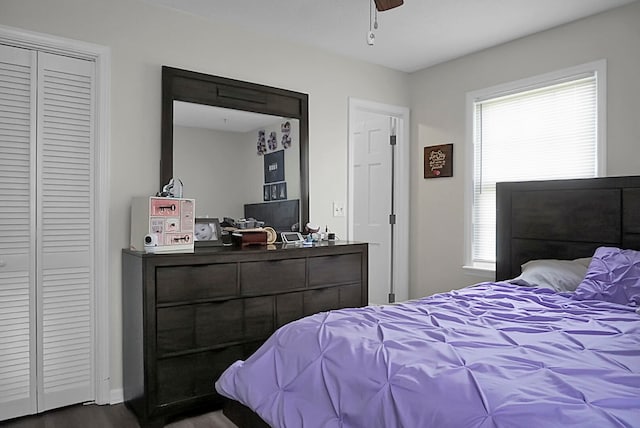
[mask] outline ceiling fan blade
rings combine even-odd
[[[400,6],[404,3],[403,0],[373,0],[375,1],[376,9],[379,11],[384,11]]]

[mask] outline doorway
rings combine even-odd
[[[409,296],[408,271],[409,177],[409,112],[408,108],[349,98],[349,130],[348,197],[347,207],[348,217],[347,234],[349,240],[369,242],[369,304],[381,304],[407,300]]]

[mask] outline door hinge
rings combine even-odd
[[[397,144],[396,139],[396,135],[391,135],[390,138],[390,145],[395,146]]]
[[[389,217],[389,224],[394,225],[396,224],[396,215],[394,214],[390,214]]]

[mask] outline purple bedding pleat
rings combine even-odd
[[[258,351],[245,361],[237,361],[225,371],[215,385],[218,392],[249,407],[273,427],[283,428],[374,427],[496,428],[519,427],[640,427],[640,316],[631,307],[607,302],[573,300],[566,294],[502,283],[486,283],[401,304],[324,312],[291,323],[277,330]]]

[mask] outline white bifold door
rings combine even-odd
[[[0,420],[36,413],[71,404],[94,400],[93,222],[93,167],[95,62],[91,61],[0,45]]]

